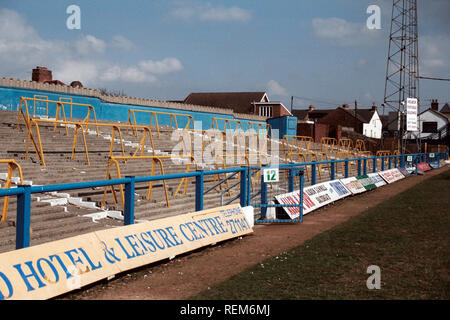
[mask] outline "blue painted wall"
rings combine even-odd
[[[195,121],[201,121],[202,125],[202,129],[210,129],[213,117],[239,120],[242,124],[243,130],[247,130],[249,120],[235,118],[230,115],[205,112],[190,111],[177,109],[156,107],[151,107],[121,104],[105,102],[98,98],[81,95],[51,92],[38,90],[0,86],[0,110],[9,110],[18,111],[19,107],[20,97],[28,97],[32,98],[36,95],[43,95],[47,96],[49,100],[57,101],[61,98],[71,98],[72,102],[92,105],[95,109],[96,116],[98,120],[128,122],[128,109],[148,110],[191,115]],[[73,106],[72,113],[72,118],[84,118],[87,114],[87,108],[80,106]],[[139,113],[135,113],[137,124],[148,124],[150,120],[150,114]],[[46,102],[36,102],[36,115],[46,115]],[[158,125],[170,125],[170,115],[158,115]],[[183,129],[187,124],[187,117],[177,117],[178,126]],[[56,109],[56,104],[49,102],[49,117],[55,117]],[[64,109],[67,118],[70,114],[70,106],[66,105]],[[33,109],[33,102],[28,102],[29,111],[32,115]],[[224,127],[224,121],[219,120],[218,125],[222,131]],[[237,124],[231,123],[233,130]]]

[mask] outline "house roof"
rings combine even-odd
[[[450,122],[450,114],[439,112],[441,111],[434,110],[431,108],[427,108],[429,109],[425,110],[419,114],[421,115],[426,112],[430,112],[434,113],[439,116],[445,119]]]
[[[314,110],[306,109],[292,109],[291,113],[299,119],[297,120],[315,119],[320,118],[324,116],[333,111],[335,110],[333,109],[312,109]]]
[[[292,109],[291,111],[292,115],[298,118],[298,120],[305,120],[307,118],[309,111],[309,109]]]
[[[247,113],[252,112],[253,108],[252,103],[255,102],[268,102],[267,94],[264,92],[198,92],[189,94],[184,101],[184,103],[205,106],[217,107],[220,108],[233,109],[234,112],[241,113]]]
[[[450,113],[450,106],[447,102],[442,108],[440,111],[442,113]]]
[[[356,111],[353,109],[347,109],[342,107],[338,107],[349,113],[360,121],[364,123],[369,123],[372,118],[372,117],[375,112],[373,109],[357,109]],[[356,117],[355,115],[356,112]]]

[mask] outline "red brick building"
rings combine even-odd
[[[230,109],[237,113],[253,114],[269,118],[275,117],[288,116],[292,115],[288,109],[280,102],[269,101],[269,99],[266,92],[206,92],[202,93],[190,93],[182,103]]]

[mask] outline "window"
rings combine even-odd
[[[423,122],[422,133],[436,133],[437,131],[437,122]]]
[[[261,116],[268,117],[272,117],[272,106],[260,106],[259,111],[259,115]]]

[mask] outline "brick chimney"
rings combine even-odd
[[[437,99],[432,99],[431,104],[431,109],[437,111],[438,111],[438,109],[439,103]]]
[[[346,109],[349,109],[349,105],[348,104],[344,104],[342,107]]]
[[[377,111],[377,106],[375,105],[374,104],[371,108],[372,111]]]
[[[315,110],[315,106],[313,105],[309,105],[309,111],[311,111]]]
[[[43,82],[48,81],[52,81],[52,71],[47,69],[48,68],[44,67],[37,66],[36,68],[32,70],[32,81]]]

